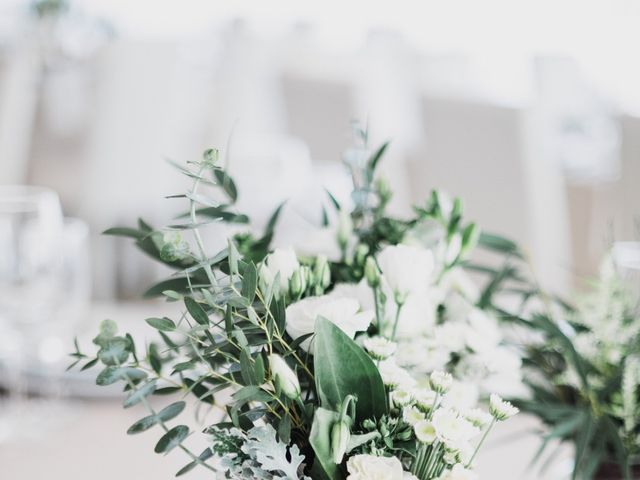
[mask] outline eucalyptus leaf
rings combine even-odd
[[[156,445],[154,451],[159,454],[162,453],[167,453],[182,443],[182,442],[189,434],[189,428],[185,425],[179,425],[174,427],[164,434],[160,439]]]

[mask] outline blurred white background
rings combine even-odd
[[[138,216],[160,225],[181,210],[179,205],[163,196],[182,192],[185,185],[164,159],[183,161],[198,158],[206,147],[222,147],[239,184],[241,205],[259,226],[282,199],[293,198],[282,229],[317,220],[324,186],[341,198],[349,196],[350,182],[339,158],[350,141],[350,123],[354,118],[368,122],[374,143],[393,140],[382,169],[396,191],[393,207],[400,215],[437,187],[464,198],[466,215],[487,229],[513,237],[528,250],[543,285],[566,294],[596,271],[599,258],[613,240],[637,240],[640,211],[640,27],[640,4],[636,1],[434,1],[356,2],[103,0],[29,2],[0,0],[0,184],[31,184],[50,187],[59,193],[64,213],[89,224],[93,294],[89,312],[79,320],[88,331],[102,315],[144,318],[130,303],[163,273],[125,241],[99,235],[114,224],[133,224]],[[105,438],[141,453],[106,467],[92,477],[99,480],[126,471],[127,462],[136,463],[139,472],[157,471],[153,478],[170,478],[165,462],[154,460],[148,444],[121,436],[126,426],[117,407],[90,405],[83,420],[67,431],[68,441],[84,445],[81,436],[105,426]],[[47,471],[52,478],[62,478],[66,462],[50,447],[42,465],[26,462],[29,442],[0,447],[0,460],[7,478],[36,479]],[[489,450],[480,466],[490,479],[520,478],[537,445],[527,439],[509,443],[514,455],[495,452],[515,460],[507,471],[497,471]],[[101,457],[82,446],[86,465]]]

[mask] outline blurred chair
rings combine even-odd
[[[466,219],[477,221],[484,230],[509,236],[519,242],[530,254],[538,276],[545,286],[564,293],[568,286],[569,244],[569,227],[561,174],[558,166],[546,161],[535,149],[536,140],[533,131],[536,125],[525,108],[467,101],[426,97],[423,102],[426,143],[411,154],[410,161],[413,201],[422,201],[432,188],[440,188],[464,200]]]
[[[34,121],[36,111],[41,65],[36,42],[25,41],[18,44],[6,46],[0,53],[0,184],[21,184],[27,181],[27,172]]]
[[[619,240],[640,240],[640,122],[640,117],[626,115],[621,118],[622,130],[621,155],[621,177],[619,192],[620,196],[619,203],[621,218],[619,222],[620,226],[619,235]]]

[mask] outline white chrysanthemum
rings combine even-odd
[[[385,360],[390,357],[396,352],[397,344],[384,337],[377,336],[375,337],[368,337],[363,340],[363,345],[366,351],[376,360]]]
[[[515,415],[519,412],[519,409],[511,404],[510,402],[504,400],[496,394],[491,394],[490,399],[490,407],[489,409],[490,413],[496,420],[501,421],[505,420]]]
[[[426,249],[404,245],[392,245],[384,248],[377,256],[377,261],[383,276],[386,282],[396,297],[400,299],[404,299],[413,292],[426,292],[429,286],[434,267],[434,260],[432,252]]]
[[[424,413],[414,406],[404,407],[402,416],[404,422],[412,426],[425,419]]]
[[[428,389],[416,389],[413,393],[413,397],[418,408],[424,412],[429,412],[434,408],[437,396],[436,392],[432,390]]]
[[[300,267],[295,251],[291,248],[277,248],[266,257],[260,270],[261,282],[267,284],[273,282],[278,275],[279,277],[279,287],[285,292],[288,288],[289,281],[294,272]]]
[[[367,330],[373,318],[373,313],[368,311],[360,312],[360,306],[356,300],[344,298],[335,298],[328,295],[313,297],[308,297],[288,306],[286,310],[286,332],[294,339],[306,334],[313,333],[317,318],[322,317],[332,322],[351,338],[358,332]],[[313,352],[313,344],[310,337],[300,345],[303,350]]]
[[[402,348],[398,349],[395,357],[399,365],[409,368],[414,372],[423,373],[428,373],[437,370],[444,370],[446,366],[451,359],[450,351],[437,345],[433,345],[433,342],[426,338],[416,338],[402,343]]]
[[[437,480],[477,480],[478,476],[471,470],[466,468],[461,464],[455,464],[452,469],[444,472],[439,476]]]
[[[401,462],[395,457],[382,457],[370,455],[356,455],[348,459],[347,466],[348,473],[347,480],[403,480],[404,474]]]
[[[438,438],[446,445],[457,449],[462,442],[467,442],[481,431],[463,417],[453,410],[443,408],[435,411],[432,417],[432,422],[436,430]]]
[[[443,394],[447,392],[450,388],[452,384],[453,380],[452,375],[446,372],[438,371],[433,371],[430,376],[430,383],[431,387],[435,392]]]
[[[403,389],[398,389],[391,392],[390,396],[392,404],[396,407],[405,407],[410,405],[414,403],[414,398],[411,392]]]
[[[475,426],[482,429],[488,425],[491,421],[493,417],[487,412],[483,410],[478,408],[468,409],[463,412],[463,416]]]
[[[471,408],[477,405],[479,398],[479,389],[476,383],[468,382],[454,381],[448,392],[443,396],[441,404],[445,407],[455,409],[459,411]]]
[[[415,385],[416,381],[406,370],[399,366],[397,364],[393,358],[390,358],[379,362],[378,367],[379,372],[385,385],[391,388],[401,388],[406,389],[411,388]]]
[[[436,430],[434,426],[430,421],[426,420],[421,420],[414,425],[414,432],[417,439],[422,443],[430,445],[434,443],[437,438]]]

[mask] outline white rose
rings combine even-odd
[[[377,256],[377,261],[384,279],[396,298],[404,299],[413,292],[427,292],[434,269],[434,260],[432,251],[417,247],[404,245],[386,246]]]
[[[357,455],[350,458],[347,463],[347,469],[349,473],[347,480],[403,480],[404,474],[401,462],[395,457],[381,457],[370,455]]]
[[[262,282],[269,284],[274,281],[277,275],[279,275],[279,286],[282,291],[288,291],[289,280],[293,274],[300,266],[296,254],[292,248],[277,248],[266,257],[260,272]]]
[[[332,322],[351,338],[355,337],[356,332],[365,331],[369,326],[373,318],[373,313],[369,311],[360,312],[360,306],[356,300],[344,298],[335,298],[329,295],[313,297],[308,297],[288,306],[286,310],[286,331],[293,339],[314,332],[315,323],[318,317],[322,317]],[[308,338],[300,345],[303,350],[313,353],[312,339]]]

